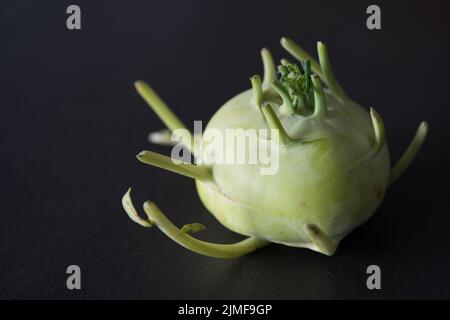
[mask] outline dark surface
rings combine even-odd
[[[367,1],[292,1],[288,2],[194,1],[76,1],[82,10],[82,31],[68,31],[65,26],[67,1],[2,1],[0,5],[0,79],[1,83],[0,150],[0,298],[244,298],[450,298],[449,258],[450,238],[450,218],[448,206],[449,118],[448,88],[449,56],[449,7],[446,1],[400,2],[377,2],[382,8],[382,31],[368,31],[365,26]],[[388,191],[384,202],[372,219],[345,239],[333,258],[305,250],[274,245],[236,260],[217,260],[194,254],[180,247],[156,229],[144,229],[131,222],[122,209],[120,200],[128,186],[133,186],[136,205],[150,198],[178,225],[198,221],[208,226],[199,238],[228,243],[240,238],[223,228],[200,204],[192,180],[140,164],[134,157],[141,149],[150,149],[168,154],[170,149],[148,145],[146,138],[149,132],[162,128],[162,124],[134,91],[133,80],[147,79],[190,127],[193,120],[207,120],[227,99],[249,87],[249,76],[263,72],[258,50],[267,45],[277,59],[287,55],[279,45],[279,37],[288,35],[312,53],[317,39],[327,43],[336,75],[351,97],[366,107],[374,106],[384,119],[393,161],[397,159],[412,137],[419,122],[424,119],[430,123],[429,139],[407,173]],[[82,291],[66,290],[66,266],[76,264],[82,268]],[[366,266],[376,264],[382,268],[382,291],[366,290]]]

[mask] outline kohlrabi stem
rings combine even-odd
[[[314,99],[315,103],[314,110],[314,116],[317,117],[323,117],[326,113],[327,112],[325,96],[321,82],[317,75],[313,75],[315,76],[312,76],[312,80],[314,88]]]
[[[376,111],[372,108],[370,108],[370,113],[373,125],[374,131],[375,140],[374,145],[374,149],[375,153],[379,152],[383,146],[385,142],[385,133],[383,121],[382,119]]]
[[[263,63],[264,71],[263,85],[266,87],[269,87],[271,83],[275,80],[276,80],[276,69],[272,56],[270,52],[267,48],[263,48],[261,51],[261,55]]]
[[[179,129],[184,129],[185,132],[189,134],[188,141],[185,145],[191,152],[194,152],[194,142],[192,136],[190,132],[186,127],[172,111],[167,105],[148,84],[142,81],[136,81],[135,84],[136,89],[141,96],[168,128],[172,131]]]
[[[420,149],[427,135],[428,131],[428,122],[422,121],[417,130],[413,139],[407,149],[401,157],[400,159],[391,171],[389,183],[390,184],[394,183],[398,178],[407,168],[410,164]]]
[[[295,110],[290,99],[289,94],[285,88],[282,84],[282,83],[277,80],[273,82],[272,83],[272,87],[281,97],[283,101],[283,106],[287,109],[285,110],[291,114],[296,112],[295,111]]]
[[[138,92],[141,96],[149,105],[158,116],[171,131],[182,128],[182,129],[186,129],[186,127],[171,110],[167,105],[148,84],[142,81],[136,81],[135,86]]]
[[[304,228],[305,232],[310,239],[316,246],[319,250],[320,252],[330,256],[333,255],[337,248],[337,246],[316,224],[306,224]]]
[[[231,258],[241,256],[249,253],[269,244],[271,242],[253,237],[248,238],[242,241],[232,244],[215,244],[199,240],[187,234],[191,231],[188,227],[183,231],[174,225],[161,211],[154,203],[148,201],[144,203],[144,210],[148,217],[147,221],[138,216],[131,199],[130,192],[130,188],[123,197],[122,201],[125,210],[132,220],[146,227],[156,226],[170,238],[182,246],[197,253],[212,257],[221,258]],[[191,224],[197,228],[199,224]]]
[[[322,42],[318,42],[317,45],[318,54],[320,63],[299,46],[295,42],[288,38],[283,37],[281,40],[281,45],[293,56],[300,61],[307,60],[311,61],[311,65],[312,71],[318,75],[326,86],[328,87],[333,94],[342,100],[344,100],[346,96],[342,88],[336,80],[333,74],[326,47]]]
[[[344,99],[346,95],[341,87],[334,77],[329,59],[327,48],[320,40],[317,44],[317,48],[319,59],[320,65],[323,72],[323,76],[326,80],[326,84],[330,89],[333,94],[343,99]]]
[[[319,77],[323,79],[323,74],[320,66],[318,62],[310,55],[293,41],[289,38],[283,37],[280,42],[281,42],[282,47],[286,50],[299,61],[306,60],[307,60],[311,61],[311,65],[312,71],[318,75],[319,75]]]
[[[279,135],[280,143],[284,145],[289,143],[291,139],[289,137],[281,123],[278,117],[273,110],[271,106],[267,103],[268,104],[263,104],[261,108],[263,114],[266,120],[268,125],[271,129],[275,129],[278,130]]]
[[[254,76],[250,78],[251,84],[252,84],[253,96],[253,100],[256,105],[259,108],[261,106],[263,99],[263,93],[262,88],[261,79],[259,75],[254,75]]]
[[[212,180],[212,175],[211,170],[208,166],[202,165],[196,165],[185,163],[175,164],[171,158],[151,151],[142,151],[136,156],[138,160],[144,163],[164,169],[198,180],[202,181],[207,182]]]

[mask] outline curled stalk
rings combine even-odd
[[[408,167],[420,149],[423,143],[426,138],[428,131],[428,122],[422,121],[417,130],[413,139],[407,149],[401,157],[400,159],[391,171],[389,183],[390,184],[394,183]]]
[[[280,141],[282,145],[288,144],[291,140],[285,130],[280,121],[278,117],[273,110],[271,106],[267,103],[261,106],[261,109],[264,116],[267,122],[268,126],[272,129],[278,130]]]
[[[172,223],[161,211],[154,203],[148,201],[144,203],[144,210],[148,218],[147,220],[143,219],[138,216],[131,199],[130,192],[130,188],[123,197],[122,202],[125,210],[132,220],[146,227],[156,226],[170,238],[182,246],[194,252],[212,257],[221,258],[231,258],[241,256],[249,253],[269,244],[268,241],[260,239],[254,237],[250,237],[242,241],[232,244],[217,244],[199,240],[189,235],[192,230],[188,230],[190,227],[182,227],[186,230],[181,230]],[[198,230],[200,224],[191,224],[191,227],[195,225]]]
[[[140,225],[148,228],[153,226],[153,223],[149,220],[142,219],[138,214],[135,208],[131,199],[130,192],[131,194],[131,189],[130,187],[122,198],[122,205],[124,209],[128,215],[131,220]]]

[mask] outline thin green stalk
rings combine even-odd
[[[135,84],[136,90],[152,109],[163,122],[172,132],[178,129],[183,129],[189,133],[188,142],[186,146],[192,153],[194,150],[194,141],[190,132],[186,127],[181,121],[172,111],[167,105],[148,84],[143,81],[136,81]]]
[[[312,75],[312,80],[314,88],[314,100],[315,104],[314,109],[314,116],[317,117],[323,117],[326,113],[327,112],[325,96],[321,82],[318,76],[314,75],[313,77]]]
[[[280,95],[283,101],[283,104],[286,108],[289,113],[295,113],[295,110],[292,104],[292,102],[289,96],[288,91],[287,93],[283,85],[278,81],[274,81],[272,84],[272,88]]]
[[[327,50],[327,48],[320,40],[317,44],[317,48],[319,59],[320,65],[324,75],[320,77],[325,79],[324,81],[330,89],[333,94],[334,94],[342,99],[346,97],[345,93],[342,88],[336,80],[332,71],[332,70]]]
[[[282,47],[286,50],[299,61],[307,60],[311,61],[311,67],[312,71],[318,75],[323,79],[324,78],[322,70],[320,64],[309,54],[289,38],[283,37],[280,42],[281,42]]]
[[[276,80],[276,70],[274,62],[272,56],[270,52],[267,48],[263,48],[261,51],[261,56],[262,58],[264,71],[263,84],[266,87],[270,86],[271,83],[275,80]]]
[[[186,129],[186,127],[172,111],[167,105],[148,84],[143,81],[136,81],[135,84],[136,89],[141,96],[148,104],[158,116],[171,131],[178,129]]]
[[[395,166],[391,171],[390,179],[389,184],[391,184],[395,182],[408,167],[417,154],[426,138],[428,131],[428,123],[423,120],[419,126],[413,139],[407,149],[401,157]]]
[[[280,141],[282,145],[288,144],[291,140],[285,130],[280,121],[278,117],[275,113],[272,108],[269,104],[264,104],[261,108],[264,116],[267,122],[268,126],[272,129],[278,130]]]
[[[252,84],[253,96],[253,100],[256,105],[258,108],[260,107],[263,100],[263,93],[262,88],[261,79],[259,75],[254,75],[254,76],[250,78],[251,84]]]
[[[197,180],[204,181],[208,181],[212,180],[212,175],[211,170],[208,166],[202,165],[195,165],[187,163],[182,163],[178,164],[174,163],[171,158],[151,151],[142,151],[137,155],[137,159],[143,163],[158,167],[163,169],[177,173]]]

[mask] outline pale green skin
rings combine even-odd
[[[326,90],[327,113],[324,118],[318,119],[312,116],[305,117],[295,114],[284,113],[276,105],[282,102],[273,95],[270,99],[278,116],[292,141],[286,145],[280,145],[279,172],[274,175],[261,175],[259,166],[246,164],[224,165],[212,164],[213,183],[206,183],[196,179],[196,184],[201,200],[207,208],[223,225],[237,233],[291,246],[308,248],[319,251],[305,232],[304,225],[315,224],[332,240],[337,244],[352,230],[362,224],[375,212],[382,200],[389,181],[390,165],[388,150],[385,142],[378,152],[374,149],[375,137],[370,114],[357,104],[347,99],[342,104]],[[213,128],[221,130],[224,134],[227,128],[269,128],[260,111],[252,101],[252,91],[248,90],[234,97],[218,110],[209,122],[205,130]]]
[[[199,162],[195,164],[174,162],[170,157],[146,150],[139,153],[136,158],[143,163],[177,173],[195,180],[200,197],[207,208],[224,226],[249,238],[230,244],[213,243],[194,238],[192,234],[206,228],[200,223],[187,224],[180,228],[173,224],[153,202],[147,201],[143,204],[146,220],[140,217],[132,202],[129,188],[122,198],[122,206],[133,221],[144,227],[156,226],[169,237],[182,246],[197,253],[216,258],[232,258],[247,254],[272,242],[298,247],[305,247],[330,256],[334,253],[340,241],[355,228],[363,223],[374,213],[381,202],[388,185],[396,181],[411,163],[427,136],[428,125],[425,121],[421,122],[411,142],[395,166],[391,169],[382,118],[372,109],[368,112],[349,98],[333,76],[326,46],[321,42],[317,42],[318,62],[290,39],[283,37],[280,42],[287,51],[302,63],[304,73],[310,67],[315,74],[311,76],[314,99],[314,111],[306,112],[291,95],[302,94],[300,87],[293,88],[278,81],[275,66],[270,52],[265,48],[260,51],[264,67],[264,81],[258,75],[250,78],[252,89],[239,94],[230,100],[213,116],[205,130],[216,129],[224,138],[228,129],[272,129],[279,133],[279,141],[261,132],[257,140],[271,143],[267,150],[271,151],[279,147],[279,171],[274,175],[263,175],[259,164],[220,164],[205,156],[198,144],[198,136],[193,135],[168,106],[149,85],[142,81],[137,81],[135,85],[138,92],[168,128],[169,132],[154,132],[150,141],[158,144],[173,145],[170,136],[180,129],[183,133],[183,145],[191,151]],[[246,149],[245,157],[257,155],[257,149]],[[206,149],[209,143],[204,135],[200,140]],[[282,66],[290,63],[285,59],[281,60]],[[281,66],[280,73],[287,75]],[[233,154],[224,150],[227,155]]]

